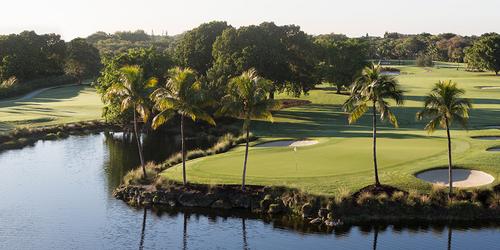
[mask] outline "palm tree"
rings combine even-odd
[[[378,186],[380,185],[378,174],[377,155],[376,151],[377,127],[377,112],[380,113],[380,120],[387,120],[396,127],[398,127],[398,123],[396,117],[390,109],[390,105],[387,100],[391,100],[395,101],[397,105],[403,105],[404,92],[400,87],[397,80],[392,76],[381,74],[381,69],[380,65],[373,64],[364,68],[360,77],[357,78],[351,87],[351,94],[347,101],[344,104],[344,109],[350,113],[348,119],[350,124],[354,123],[366,113],[371,105],[372,111],[373,143],[373,157],[375,177],[375,185]]]
[[[181,144],[182,163],[183,177],[183,185],[187,184],[185,164],[186,159],[184,129],[184,118],[189,117],[194,121],[199,120],[203,120],[215,126],[215,121],[203,108],[211,103],[202,87],[201,82],[196,79],[196,74],[192,69],[186,68],[184,69],[177,67],[168,71],[169,78],[164,87],[157,88],[150,96],[154,103],[154,106],[159,112],[152,121],[152,125],[155,129],[164,123],[176,114],[180,114]]]
[[[425,99],[423,111],[417,113],[417,119],[421,121],[424,117],[428,117],[432,120],[426,125],[425,129],[430,133],[434,132],[438,126],[447,130],[448,148],[448,160],[449,182],[449,195],[451,198],[452,192],[452,158],[451,145],[450,126],[455,119],[462,127],[467,128],[467,123],[469,116],[469,111],[472,107],[471,102],[465,98],[460,97],[465,94],[465,90],[457,87],[457,84],[450,80],[448,81],[438,81]]]
[[[247,166],[249,143],[250,124],[252,119],[263,119],[272,121],[272,117],[271,110],[277,105],[272,99],[267,97],[267,95],[273,87],[272,82],[258,76],[256,71],[254,69],[250,69],[239,76],[230,79],[228,86],[227,93],[222,99],[221,104],[222,105],[217,114],[230,116],[243,119],[244,120],[243,129],[246,133],[246,145],[242,179],[242,190],[245,191],[246,166]]]
[[[105,99],[110,100],[117,97],[121,103],[121,111],[123,112],[130,108],[133,110],[133,117],[134,135],[136,139],[139,153],[140,160],[143,172],[143,178],[146,178],[146,173],[142,147],[140,137],[138,131],[138,117],[144,121],[142,122],[147,122],[150,114],[149,101],[148,97],[150,92],[149,90],[157,84],[157,80],[154,78],[145,79],[142,70],[139,66],[127,66],[120,69],[120,74],[119,81],[111,85],[106,92]]]

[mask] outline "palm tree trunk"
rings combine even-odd
[[[137,124],[136,110],[134,108],[133,115],[134,131],[137,143],[139,155],[140,160],[143,172],[143,177],[145,180],[147,176],[146,175],[145,165],[143,156],[142,147],[138,131]]]
[[[375,185],[378,186],[380,185],[379,176],[378,178],[378,173],[377,156],[376,149],[377,129],[377,120],[376,111],[375,102],[373,102],[373,108],[372,106],[373,112],[373,122],[372,120],[373,126],[373,157],[374,165],[375,181]]]
[[[245,191],[245,187],[246,171],[247,161],[248,157],[249,141],[249,124],[246,129],[246,147],[245,152],[244,165],[242,179],[242,191]]]
[[[186,162],[185,155],[185,148],[184,129],[184,115],[181,115],[181,146],[182,162],[183,180],[183,185],[186,185],[187,183],[186,173],[185,160]]]
[[[451,138],[450,134],[449,123],[447,118],[445,118],[446,123],[446,127],[448,143],[448,159],[449,183],[449,198],[453,197],[452,196],[453,185],[452,184],[452,157]]]

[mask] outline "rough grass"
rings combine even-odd
[[[7,100],[0,100],[0,131],[8,131],[16,128],[27,127],[35,127],[74,122],[101,119],[102,107],[102,102],[93,87],[83,86],[70,86],[51,89],[42,92],[32,97],[19,99]]]
[[[352,192],[373,183],[373,173],[371,149],[371,130],[370,117],[366,116],[354,125],[348,125],[346,115],[341,109],[341,105],[348,96],[335,94],[335,91],[326,86],[312,91],[301,99],[311,101],[308,105],[281,110],[274,113],[274,125],[268,122],[258,121],[252,123],[252,129],[255,135],[261,138],[251,145],[271,140],[308,138],[317,139],[320,143],[313,146],[298,148],[297,153],[291,148],[266,148],[250,147],[247,173],[247,183],[258,185],[283,185],[302,189],[307,192],[318,194],[335,194],[342,188]],[[491,146],[500,146],[500,141],[488,141],[469,138],[478,135],[500,135],[500,129],[482,129],[489,125],[500,125],[500,90],[480,90],[476,86],[500,86],[500,77],[495,77],[490,72],[479,73],[453,69],[435,68],[399,67],[403,74],[398,77],[407,93],[407,100],[404,107],[394,108],[400,123],[400,129],[395,129],[385,124],[381,125],[378,144],[379,172],[382,183],[395,186],[404,190],[416,189],[420,192],[431,192],[431,185],[414,177],[415,173],[426,169],[446,166],[447,162],[445,131],[438,131],[430,137],[423,129],[424,122],[415,122],[415,113],[421,109],[423,97],[438,80],[450,79],[459,83],[459,86],[466,89],[468,98],[474,103],[469,132],[456,128],[452,129],[454,161],[458,166],[482,170],[497,178],[488,188],[498,184],[500,177],[500,154],[484,151]],[[196,183],[221,184],[237,184],[241,182],[244,148],[240,146],[226,153],[192,160],[187,163],[187,180]],[[181,180],[181,168],[177,166],[164,172],[163,175],[174,180]],[[279,98],[292,98],[282,94]],[[423,202],[429,202],[426,197]]]

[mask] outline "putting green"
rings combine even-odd
[[[94,88],[82,85],[67,86],[49,89],[28,98],[0,101],[0,130],[7,131],[19,127],[27,127],[40,126],[99,119],[101,119],[102,107],[102,103]]]
[[[297,152],[288,147],[261,148],[257,147],[250,148],[247,172],[247,183],[263,185],[284,185],[300,188],[311,193],[328,194],[335,194],[341,189],[354,190],[373,183],[372,143],[371,118],[368,114],[357,123],[352,125],[347,124],[346,114],[342,111],[341,106],[347,96],[337,94],[325,84],[302,98],[313,102],[308,105],[281,110],[274,113],[274,123],[259,121],[252,122],[252,132],[261,138],[253,144],[280,139],[298,139],[305,138],[319,140],[318,144],[306,147],[297,148]],[[471,112],[470,131],[455,128],[451,131],[453,139],[453,155],[455,165],[485,171],[496,179],[489,187],[499,183],[500,171],[500,155],[488,153],[487,148],[500,145],[499,141],[484,141],[470,138],[471,136],[490,135],[500,135],[500,129],[488,129],[488,126],[500,125],[500,90],[496,89],[481,90],[475,86],[500,86],[500,77],[496,77],[489,73],[475,73],[452,69],[427,69],[415,67],[401,67],[402,73],[398,78],[406,91],[407,99],[404,107],[393,107],[401,127],[396,129],[384,124],[380,124],[378,146],[379,175],[382,182],[406,189],[430,190],[431,185],[416,178],[414,174],[425,169],[446,166],[447,162],[445,131],[437,131],[430,137],[423,129],[425,122],[415,121],[415,113],[421,109],[424,96],[438,80],[454,80],[467,91],[467,97],[472,99],[475,109]],[[208,184],[227,183],[236,184],[241,182],[244,147],[241,145],[227,153],[188,161],[187,166],[188,181]],[[178,165],[161,173],[171,179],[181,180],[181,166]],[[291,98],[284,94],[277,98]]]

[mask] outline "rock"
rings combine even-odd
[[[267,195],[263,200],[260,201],[260,206],[263,212],[264,211],[268,211],[269,207],[272,203],[273,202],[272,199],[267,199]]]
[[[326,208],[322,208],[318,210],[318,215],[319,217],[324,219],[326,218],[328,214],[328,210]]]
[[[273,214],[278,214],[282,212],[283,212],[283,207],[279,204],[272,204],[269,206],[268,213]]]
[[[251,199],[247,196],[243,196],[236,198],[232,200],[232,207],[236,208],[240,208],[247,209],[251,207]]]
[[[212,194],[204,194],[196,192],[193,192],[189,193],[184,193],[179,196],[178,201],[182,206],[189,207],[208,207],[215,201],[216,197]]]
[[[307,218],[311,216],[313,211],[312,205],[309,203],[305,203],[302,207],[302,214],[303,218]]]
[[[312,220],[311,219],[310,224],[312,224],[319,225],[323,223],[323,220],[320,218],[316,218]]]
[[[225,200],[219,199],[212,203],[211,207],[217,209],[231,209],[232,207],[231,203]]]

